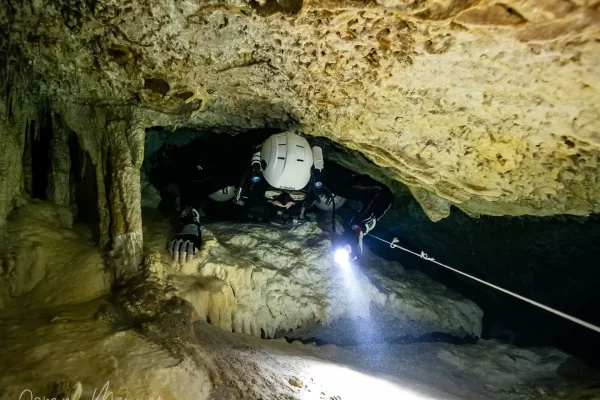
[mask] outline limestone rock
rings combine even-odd
[[[388,262],[366,251],[359,265],[346,269],[340,268],[333,263],[329,235],[311,221],[286,231],[262,224],[222,222],[203,226],[203,247],[194,260],[181,266],[171,264],[165,249],[171,229],[166,223],[146,219],[144,243],[149,248],[163,251],[166,278],[175,293],[194,305],[198,315],[227,330],[271,338],[297,328],[318,322],[327,325],[341,318],[347,318],[366,322],[374,312],[381,312],[397,321],[398,326],[412,327],[427,331],[444,332],[459,335],[480,335],[483,313],[472,301],[463,298],[418,272],[406,271],[396,262]]]
[[[567,354],[552,348],[540,348],[524,349],[500,343],[493,340],[481,340],[475,345],[460,347],[442,345],[436,355],[444,362],[452,365],[462,371],[469,371],[476,374],[485,374],[487,378],[493,381],[509,383],[514,385],[523,383],[523,377],[513,373],[514,370],[528,371],[527,380],[535,380],[556,372],[557,368],[569,358]]]
[[[65,398],[69,395],[78,395],[82,398],[136,398],[189,399],[197,398],[206,399],[212,386],[206,370],[189,359],[183,360],[172,357],[162,346],[149,342],[146,338],[132,330],[115,332],[109,323],[101,321],[67,321],[48,324],[38,320],[31,320],[25,324],[20,321],[4,321],[1,329],[3,336],[3,351],[0,355],[0,364],[12,367],[0,376],[0,398],[24,398]],[[14,351],[19,351],[19,357],[14,357]]]
[[[233,334],[201,322],[191,325],[191,305],[174,296],[165,302],[164,289],[188,297],[199,316],[224,329],[265,335],[318,317],[325,323],[345,316],[363,324],[377,307],[383,308],[402,325],[417,324],[452,333],[458,330],[476,334],[481,322],[481,311],[473,304],[423,276],[405,270],[397,263],[387,262],[367,252],[355,270],[332,269],[327,235],[311,222],[290,230],[273,229],[269,225],[218,223],[205,226],[206,245],[196,260],[181,267],[169,264],[164,248],[172,229],[166,220],[147,218],[144,233],[146,249],[141,286],[122,287],[108,300],[98,267],[102,263],[96,246],[73,229],[72,215],[66,208],[35,200],[11,214],[8,221],[8,253],[3,254],[11,269],[0,276],[0,300],[6,293],[3,284],[7,279],[23,293],[9,298],[10,306],[0,310],[0,366],[7,366],[0,375],[0,398],[12,399],[22,397],[91,398],[238,399],[315,397],[361,399],[384,393],[390,398],[448,397],[502,400],[518,395],[520,399],[555,398],[559,399],[598,398],[598,373],[555,349],[522,349],[490,341],[458,346],[449,343],[381,344],[354,347],[290,345],[283,340],[262,340],[247,335]],[[106,300],[125,309],[124,321],[104,319]],[[42,274],[44,287],[37,283]]]
[[[517,0],[502,3],[478,2],[384,0],[370,3],[321,1],[253,2],[243,0],[203,2],[162,0],[150,3],[133,0],[126,6],[115,1],[71,2],[51,1],[2,5],[0,24],[9,32],[0,39],[0,51],[8,62],[3,70],[7,81],[26,64],[39,79],[35,95],[47,97],[49,105],[77,134],[90,136],[88,142],[97,142],[115,117],[124,117],[143,127],[162,126],[208,127],[230,131],[267,126],[283,128],[296,127],[309,134],[325,136],[349,148],[359,150],[396,180],[427,190],[472,214],[511,215],[587,214],[600,211],[599,120],[600,93],[596,83],[600,72],[599,11],[596,2],[571,1]],[[19,140],[10,139],[10,148],[19,148]]]
[[[46,307],[59,305],[80,303],[91,300],[108,293],[110,289],[111,279],[104,267],[104,262],[98,249],[93,241],[78,234],[72,227],[72,216],[68,209],[39,201],[34,201],[11,214],[7,227],[7,233],[4,239],[7,244],[7,253],[3,255],[8,268],[0,274],[0,300],[0,309],[6,308],[10,305]]]
[[[423,210],[432,221],[436,222],[450,215],[450,211],[451,203],[448,201],[424,189],[416,187],[410,187],[411,192],[417,201],[421,206]]]
[[[566,354],[556,349],[544,347],[518,348],[514,346],[502,344],[492,340],[479,340],[477,344],[456,345],[447,343],[386,344],[379,347],[368,347],[368,355],[361,357],[352,351],[360,351],[360,347],[351,349],[334,346],[322,346],[315,349],[319,357],[345,364],[351,363],[364,370],[384,371],[391,376],[399,376],[422,383],[418,387],[428,387],[433,381],[438,388],[447,387],[449,391],[441,393],[433,392],[424,398],[489,399],[537,399],[541,398],[556,399],[573,399],[596,398],[600,393],[596,383],[599,377],[598,371],[580,364],[569,374],[565,373],[568,364],[578,364]],[[476,380],[477,384],[471,386],[470,379]]]
[[[172,276],[170,281],[175,288],[178,296],[191,303],[196,312],[198,320],[207,321],[216,326],[228,331],[233,331],[232,323],[234,316],[237,311],[237,301],[230,286],[224,281],[214,277]]]
[[[150,184],[146,184],[142,189],[141,196],[141,207],[153,208],[154,209],[158,208],[159,204],[162,201],[160,192],[154,185]]]

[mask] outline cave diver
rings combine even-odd
[[[212,165],[205,163],[187,168],[194,176],[186,175],[179,183],[181,212],[180,216],[181,230],[169,243],[168,248],[173,260],[182,264],[192,259],[201,246],[202,240],[198,207],[203,201],[228,218],[235,214],[246,220],[265,222],[281,227],[288,227],[303,221],[307,210],[313,206],[332,212],[332,241],[336,250],[336,261],[342,248],[347,260],[353,260],[362,254],[362,237],[370,232],[392,204],[393,196],[389,188],[366,175],[352,172],[335,163],[324,160],[322,149],[317,146],[311,147],[305,138],[290,131],[271,135],[260,146],[248,145],[226,150],[225,158],[220,155],[208,155],[218,160]],[[362,202],[362,208],[350,219],[342,236],[335,233],[335,207],[341,206],[346,199]]]

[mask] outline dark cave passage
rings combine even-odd
[[[81,148],[78,137],[74,132],[69,135],[69,154],[71,161],[70,177],[71,195],[71,208],[75,215],[77,222],[84,223],[90,227],[94,241],[98,242],[100,239],[100,233],[99,224],[100,218],[98,208],[98,192],[96,170],[89,153]]]
[[[147,130],[145,143],[144,162],[142,173],[142,188],[147,183],[151,183],[160,193],[159,209],[166,214],[172,214],[178,207],[179,188],[185,179],[194,179],[194,172],[198,171],[223,174],[229,171],[216,170],[216,166],[234,169],[239,166],[239,160],[248,155],[239,153],[239,148],[259,144],[272,134],[282,131],[272,128],[259,129],[240,132],[225,133],[216,131],[187,129],[183,128],[171,131],[161,127],[156,127]],[[221,213],[223,218],[227,218],[226,213]]]
[[[380,234],[391,239],[396,235],[406,247],[419,251],[424,251],[441,262],[549,306],[595,324],[600,324],[600,319],[597,310],[600,303],[600,293],[597,289],[600,278],[600,255],[596,249],[600,239],[600,219],[596,215],[588,217],[561,216],[555,217],[497,217],[483,216],[477,220],[455,208],[447,219],[434,223],[430,221],[413,198],[403,198],[386,221]],[[368,240],[369,246],[385,258],[399,260],[405,267],[418,269],[473,300],[485,311],[483,338],[492,338],[520,346],[554,346],[575,355],[591,364],[597,365],[600,348],[600,335],[593,331],[466,278],[409,254],[395,250],[375,240]]]
[[[396,202],[374,233],[389,240],[397,235],[402,245],[419,252],[422,250],[441,261],[466,272],[593,323],[600,323],[595,310],[600,302],[599,292],[595,290],[600,277],[600,256],[595,249],[600,239],[600,221],[597,216],[587,217],[483,217],[474,219],[455,208],[448,218],[436,223],[430,221],[414,198],[406,190],[396,194]],[[483,338],[490,338],[521,346],[555,346],[571,353],[592,364],[598,365],[596,360],[600,339],[596,333],[444,269],[367,237],[364,242],[371,250],[385,258],[400,261],[406,268],[420,270],[450,288],[475,301],[485,312]],[[223,157],[236,157],[240,155],[230,153],[230,146],[237,141],[259,143],[277,130],[270,129],[245,132],[235,136],[229,134],[182,129],[172,133],[156,127],[148,131],[146,141],[146,157],[144,168],[148,181],[159,189],[161,197],[159,208],[166,214],[172,215],[176,207],[177,188],[174,184],[183,160],[193,167],[202,154],[202,165],[209,169],[212,162]],[[219,203],[211,214],[223,219],[230,219],[232,212]],[[427,336],[403,338],[406,343],[435,340]],[[351,212],[347,205],[338,210],[339,215],[346,216]],[[327,150],[336,152],[336,145],[328,145]],[[329,217],[325,213],[318,213],[323,221]],[[402,343],[402,338],[393,338],[393,343]],[[330,342],[318,337],[312,339],[326,343]],[[449,337],[448,342],[465,340]]]
[[[36,130],[35,125],[37,121],[32,121],[31,132],[26,142],[31,146],[31,193],[32,197],[44,200],[47,198],[48,176],[50,165],[50,148],[52,140],[52,127],[48,120],[40,123],[40,131],[38,135],[35,134]]]
[[[89,227],[93,238],[96,243],[100,240],[97,179],[95,166],[89,153],[81,147],[77,134],[64,126],[52,126],[61,123],[60,117],[56,116],[53,119],[49,113],[41,115],[39,120],[32,120],[29,125],[29,131],[25,136],[25,143],[22,161],[24,173],[24,186],[26,191],[32,198],[51,201],[70,209],[74,218],[74,222],[85,224]]]

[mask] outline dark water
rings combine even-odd
[[[398,236],[408,248],[424,251],[441,262],[549,306],[600,326],[600,246],[600,217],[483,217],[475,220],[455,208],[449,217],[435,224],[429,220],[414,199],[401,199],[377,232],[387,238]],[[418,269],[476,302],[485,312],[483,337],[496,338],[521,346],[554,346],[575,355],[586,362],[599,366],[600,334],[473,281],[406,253],[391,249],[378,241],[370,240],[369,246],[385,258],[399,260],[405,267]]]

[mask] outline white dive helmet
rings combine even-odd
[[[292,132],[284,132],[270,136],[262,145],[261,150],[261,160],[264,160],[262,173],[267,182],[272,186],[279,189],[298,190],[302,189],[309,183],[311,176],[311,168],[313,165],[313,154],[310,146],[306,139]]]
[[[235,195],[235,187],[233,186],[227,186],[213,193],[212,193],[208,196],[211,200],[219,202],[225,202],[232,199]]]

